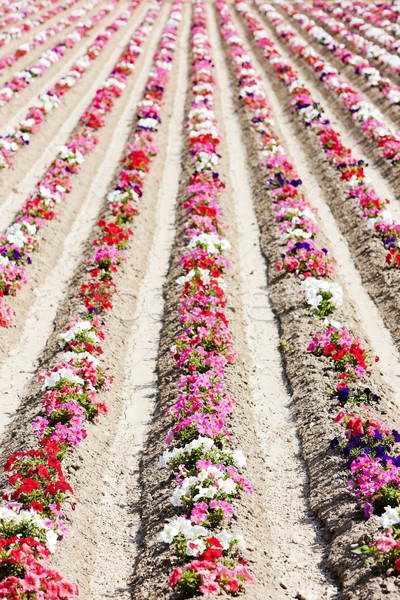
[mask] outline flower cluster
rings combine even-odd
[[[225,312],[224,273],[230,263],[221,253],[230,246],[223,236],[218,195],[224,186],[217,173],[219,134],[214,109],[214,93],[215,85],[203,0],[194,0],[191,37],[193,59],[191,85],[192,100],[187,125],[192,170],[186,185],[186,197],[182,205],[187,215],[184,238],[186,246],[179,264],[184,274],[176,281],[183,289],[180,298],[180,323],[184,331],[176,337],[170,352],[183,373],[178,384],[179,392],[178,400],[166,412],[175,422],[167,437],[167,444],[174,444],[161,456],[159,466],[172,468],[177,485],[171,496],[172,505],[184,513],[165,525],[158,538],[160,542],[168,543],[182,565],[173,570],[168,582],[183,596],[236,594],[242,590],[245,581],[253,582],[239,551],[247,546],[242,538],[220,528],[231,519],[233,512],[232,500],[243,492],[252,493],[251,484],[237,471],[245,465],[245,459],[241,452],[231,450],[226,418],[234,409],[234,400],[227,395],[224,380],[225,365],[234,360],[235,353]]]
[[[360,346],[360,340],[357,338],[352,338],[351,334],[345,329],[332,326],[327,328],[323,334],[316,333],[306,350],[318,356],[324,356],[332,360],[335,370],[339,372],[338,378],[344,380],[360,379],[371,371],[367,364],[367,351]]]
[[[389,251],[386,260],[387,264],[396,268],[400,268],[400,248],[397,241],[400,230],[400,225],[393,217],[387,209],[388,200],[382,200],[369,183],[363,168],[363,161],[354,158],[350,149],[344,146],[337,131],[333,128],[324,114],[323,108],[314,100],[306,86],[302,84],[290,63],[281,55],[268,35],[265,29],[244,0],[237,0],[236,7],[246,20],[247,25],[266,58],[276,72],[278,78],[286,87],[292,97],[291,103],[300,119],[309,130],[317,136],[318,143],[325,153],[326,158],[342,181],[348,186],[348,197],[353,199],[361,206],[363,217],[368,219],[368,225],[372,227],[386,245]],[[282,21],[274,8],[261,0],[254,0],[262,12],[269,13],[272,19],[276,17]]]
[[[83,23],[79,19],[98,4],[97,0],[91,0],[91,3],[74,13],[70,17],[70,24],[78,20],[75,28],[67,34],[52,48],[45,50],[35,62],[21,71],[17,72],[11,80],[7,81],[0,90],[0,106],[3,106],[10,102],[19,92],[27,87],[36,78],[44,74],[50,67],[58,62],[65,54],[68,50],[73,48],[78,42],[110,12],[118,0],[111,0],[110,4],[100,10]],[[1,143],[6,149],[12,144],[5,139]],[[57,26],[54,31],[57,33]]]
[[[0,593],[1,597],[9,600],[27,598],[49,600],[55,599],[60,600],[66,600],[77,597],[78,591],[76,584],[68,582],[50,566],[48,558],[48,549],[41,543],[29,536],[22,539],[16,535],[9,538],[0,539],[0,557],[2,569],[2,574],[10,572],[15,574],[0,581]]]
[[[112,379],[99,364],[98,356],[102,353],[101,344],[105,336],[101,315],[109,306],[88,309],[77,317],[59,337],[61,348],[65,350],[62,361],[50,370],[40,372],[39,379],[42,383],[44,416],[37,419],[33,425],[38,434],[40,448],[18,453],[9,457],[5,469],[8,473],[11,490],[4,498],[8,503],[4,509],[0,509],[0,555],[2,564],[0,588],[6,598],[25,598],[26,593],[33,598],[60,600],[75,597],[78,593],[77,586],[67,582],[48,565],[48,552],[54,550],[57,539],[65,535],[67,530],[63,517],[62,504],[73,491],[63,474],[61,462],[87,434],[83,423],[107,412],[107,407],[98,394],[110,388]],[[158,152],[154,142],[156,130],[153,124],[147,131],[141,119],[144,101],[158,123],[165,88],[169,80],[170,69],[177,42],[177,33],[183,5],[181,0],[175,0],[162,33],[142,102],[138,108],[138,123],[126,146],[120,174],[115,191],[109,194],[109,219],[99,226],[101,230],[119,222],[129,236],[133,234],[129,225],[137,214],[138,204],[149,163]],[[100,246],[94,240],[95,254],[89,259],[90,281],[109,282],[124,257],[118,248],[119,238],[104,236]],[[149,31],[163,3],[156,1],[149,8],[142,27]],[[128,59],[124,68],[131,69]]]
[[[277,4],[320,44],[341,60],[344,64],[349,65],[353,68],[355,74],[361,77],[367,81],[369,86],[377,90],[387,99],[390,104],[400,105],[400,87],[394,85],[389,78],[382,75],[379,71],[368,59],[350,51],[346,44],[338,42],[324,29],[318,26],[314,20],[301,12],[297,11],[295,7],[284,0],[278,0]],[[324,27],[330,29],[333,33],[337,33],[338,29],[337,25],[339,21],[330,17],[322,10],[303,0],[296,0],[295,4],[303,11],[308,12],[325,26]],[[341,31],[342,37],[347,32],[346,28],[340,21],[342,27]]]
[[[105,126],[107,114],[111,111],[117,99],[125,90],[127,77],[132,74],[141,46],[150,32],[160,10],[160,3],[155,1],[146,14],[141,24],[135,31],[116,63],[108,79],[97,91],[89,107],[81,116],[81,126],[59,151],[58,155],[38,182],[21,211],[21,218],[9,228],[5,237],[0,239],[0,293],[5,294],[14,293],[26,280],[25,272],[21,265],[30,261],[29,253],[38,246],[36,229],[43,226],[45,221],[56,218],[56,206],[63,201],[72,189],[72,177],[79,172],[86,155],[94,150],[98,142],[96,135],[97,128]],[[86,307],[94,313],[101,308],[111,307],[111,299],[115,289],[114,284],[106,279],[99,281],[92,278],[81,288]],[[129,229],[124,233],[116,223],[108,224],[104,223],[99,224],[110,234],[102,237],[103,243],[107,244],[116,238],[129,237]],[[1,323],[7,325],[10,317],[2,319]]]
[[[314,277],[309,277],[302,282],[299,291],[304,294],[308,306],[314,311],[315,315],[322,318],[331,314],[339,307],[343,304],[343,291],[339,283],[320,280]]]
[[[337,97],[342,104],[347,108],[351,117],[356,123],[360,123],[367,138],[375,143],[384,157],[389,159],[396,166],[400,166],[400,134],[388,127],[382,114],[374,105],[364,99],[362,95],[353,89],[347,80],[341,77],[339,72],[301,38],[282,18],[275,8],[261,0],[256,0],[256,3],[272,24],[278,34],[289,46],[292,53],[305,60],[307,64],[311,66],[319,80],[323,82]],[[400,65],[400,56],[398,59]]]

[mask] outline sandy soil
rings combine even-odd
[[[327,402],[326,390],[335,375],[321,360],[304,352],[316,324],[299,300],[297,281],[276,273],[275,266],[283,250],[274,223],[271,198],[262,179],[258,144],[239,99],[218,31],[218,22],[212,0],[205,0],[217,80],[216,112],[221,133],[221,176],[227,186],[222,199],[223,217],[232,246],[229,256],[234,266],[227,276],[230,322],[238,358],[227,372],[227,386],[239,405],[229,427],[248,457],[247,474],[256,492],[235,507],[235,525],[253,545],[244,553],[256,581],[244,594],[250,600],[297,598],[301,600],[380,600],[388,594],[398,597],[400,590],[395,578],[384,578],[351,554],[353,544],[372,539],[378,529],[376,517],[365,523],[348,489],[341,459],[329,451],[329,441],[338,432],[332,421],[337,409]],[[115,379],[109,415],[88,427],[88,438],[67,461],[67,473],[75,492],[76,510],[66,509],[70,530],[53,559],[54,567],[79,584],[81,600],[176,598],[168,588],[168,574],[173,561],[156,536],[171,513],[168,501],[173,484],[156,466],[170,424],[163,414],[175,397],[177,376],[169,350],[177,325],[179,291],[175,283],[182,246],[184,181],[189,167],[188,141],[184,128],[191,99],[187,94],[190,63],[189,31],[192,6],[187,2],[157,140],[162,151],[151,166],[126,263],[115,280],[120,291],[113,313],[106,318],[107,340],[104,347],[103,363],[108,364]],[[118,174],[123,151],[172,0],[166,0],[124,95],[119,100],[103,131],[96,152],[87,160],[59,217],[47,226],[40,249],[28,271],[29,284],[9,303],[18,312],[14,327],[1,331],[0,358],[0,431],[2,464],[10,452],[36,442],[30,423],[40,411],[38,371],[53,364],[58,351],[56,336],[77,311],[77,291],[86,273],[86,263],[96,231],[96,220],[106,212],[104,199]],[[235,14],[234,20],[263,79],[281,139],[302,179],[305,196],[318,211],[324,244],[335,254],[346,301],[337,315],[382,359],[371,383],[384,398],[379,410],[389,424],[399,426],[400,326],[398,321],[400,273],[384,268],[384,248],[365,226],[359,210],[346,199],[346,194],[312,137],[290,112],[288,97]],[[4,193],[1,198],[0,231],[6,229],[57,149],[75,128],[79,117],[147,9],[150,0],[144,0],[126,27],[121,29],[80,83],[66,95],[62,107],[50,116],[37,139],[17,159],[14,171],[0,173]],[[306,68],[301,70],[304,79],[358,158],[371,157],[367,172],[379,193],[393,200],[393,211],[400,215],[400,203],[395,199],[398,185],[367,145],[361,149],[358,133]],[[123,2],[60,63],[57,72],[45,76],[20,98],[13,114],[23,112],[37,93],[48,88],[76,59],[88,44],[126,6]],[[12,114],[0,113],[0,131]]]

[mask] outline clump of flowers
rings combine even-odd
[[[67,600],[78,595],[77,585],[66,580],[51,567],[48,560],[49,551],[43,544],[31,537],[21,538],[17,536],[5,539],[0,539],[0,597],[10,600],[27,598],[49,600]]]
[[[321,318],[331,315],[335,310],[343,304],[343,291],[341,286],[336,283],[318,279],[314,277],[307,277],[300,285],[300,293],[304,294],[307,305],[311,308],[316,317]]]
[[[298,242],[296,241],[294,245],[288,249],[287,253],[283,255],[282,260],[277,263],[276,267],[277,271],[285,270],[293,273],[298,276],[303,276],[304,278],[313,277],[327,277],[334,272],[335,264],[335,259],[327,257],[328,253],[326,249],[318,250],[311,241]]]
[[[358,380],[368,373],[368,367],[367,362],[368,358],[366,350],[360,347],[360,339],[356,338],[353,339],[350,333],[345,329],[341,329],[334,327],[329,327],[324,334],[316,333],[306,350],[318,356],[326,356],[333,362],[335,370],[339,371],[339,379],[354,380]]]
[[[217,596],[225,593],[235,595],[243,590],[243,583],[246,581],[252,583],[253,579],[246,567],[245,561],[241,558],[239,563],[235,564],[228,560],[215,560],[221,559],[223,552],[223,546],[219,540],[215,537],[211,537],[206,540],[207,544],[206,550],[199,559],[190,562],[182,567],[178,567],[172,572],[169,582],[171,586],[175,586],[182,596],[187,597],[192,597],[200,594]]]

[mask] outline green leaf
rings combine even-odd
[[[367,554],[371,553],[371,550],[369,546],[364,545],[364,546],[359,547],[356,549],[351,550],[352,553],[357,554]]]

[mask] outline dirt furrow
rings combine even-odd
[[[116,110],[110,115],[108,125],[99,132],[101,142],[95,153],[85,161],[77,183],[62,210],[62,218],[49,223],[42,241],[42,246],[35,257],[28,274],[29,282],[16,298],[9,298],[18,313],[14,327],[2,331],[0,381],[4,381],[4,388],[8,401],[1,412],[0,423],[0,436],[4,432],[14,417],[20,401],[24,394],[24,389],[36,367],[40,356],[52,327],[58,305],[63,296],[65,288],[81,259],[81,247],[97,219],[104,195],[115,167],[120,157],[127,134],[127,126],[134,113],[135,106],[141,96],[148,76],[148,72],[168,8],[168,3],[163,8],[146,45],[146,51],[139,58],[136,64],[136,74],[129,83],[129,87],[116,106]],[[125,33],[130,37],[132,31]]]
[[[216,74],[220,92],[219,108],[220,122],[224,124],[225,142],[221,147],[222,155],[228,158],[230,182],[221,204],[231,226],[230,233],[233,249],[232,295],[230,303],[233,314],[230,320],[235,341],[248,377],[249,414],[255,425],[256,450],[249,453],[253,463],[254,474],[251,480],[257,481],[256,489],[262,498],[265,522],[262,528],[253,528],[254,542],[258,560],[253,561],[253,571],[258,577],[258,595],[250,588],[245,596],[265,598],[292,597],[314,593],[316,597],[337,597],[337,587],[324,566],[328,547],[324,534],[311,512],[307,500],[309,482],[305,465],[301,458],[301,447],[293,417],[293,405],[284,371],[280,349],[279,326],[274,314],[268,287],[267,273],[268,267],[260,248],[260,232],[257,222],[249,174],[247,168],[248,158],[242,136],[234,102],[235,88],[231,85],[215,21],[215,15],[209,2],[208,8],[211,38],[215,51]],[[266,579],[271,581],[272,589],[267,590]],[[259,475],[266,471],[265,479]],[[259,551],[262,546],[264,556]]]
[[[124,0],[120,0],[118,5],[78,43],[71,49],[66,54],[58,64],[58,69],[56,73],[51,70],[31,82],[27,89],[26,93],[22,92],[9,103],[0,108],[0,135],[5,136],[10,128],[14,126],[25,118],[28,108],[31,106],[33,98],[44,93],[49,89],[53,87],[63,74],[67,74],[70,69],[75,62],[86,50],[93,42],[96,37],[120,14],[124,11],[128,3]],[[138,7],[135,14],[138,14],[140,10],[144,11],[143,7]],[[66,103],[66,99],[62,96],[60,104]],[[79,85],[80,79],[76,85]],[[70,104],[74,105],[75,101]]]
[[[159,145],[164,149],[158,175],[149,183],[141,216],[142,231],[135,232],[138,237],[135,252],[131,258],[137,272],[141,268],[143,279],[133,286],[130,282],[123,287],[125,299],[131,297],[135,303],[135,311],[129,311],[124,299],[117,318],[125,327],[127,339],[124,364],[119,373],[118,381],[121,386],[121,395],[125,403],[114,437],[104,478],[107,483],[107,491],[97,510],[93,530],[103,533],[97,539],[96,563],[91,579],[91,599],[96,600],[107,590],[120,589],[116,597],[129,600],[131,596],[127,584],[131,578],[141,550],[140,496],[141,488],[139,480],[141,454],[145,443],[157,393],[157,377],[156,370],[159,338],[163,317],[163,301],[162,288],[168,268],[168,263],[175,230],[175,214],[174,207],[181,172],[182,126],[187,79],[187,56],[189,25],[189,5],[184,11],[179,50],[173,75],[164,110],[165,123]],[[147,252],[145,266],[140,258],[145,248]],[[109,516],[108,524],[104,527],[104,512]],[[116,535],[120,545],[114,545]],[[108,568],[104,569],[104,563],[108,563]],[[125,595],[121,592],[125,584]],[[139,252],[140,244],[144,249]],[[121,554],[121,543],[124,549]]]
[[[373,517],[366,523],[357,509],[354,499],[347,490],[347,479],[342,460],[329,450],[329,442],[338,433],[332,420],[338,410],[327,397],[327,389],[333,385],[334,378],[332,370],[326,367],[324,360],[307,353],[306,349],[317,326],[299,299],[298,281],[289,274],[277,273],[274,267],[281,258],[282,247],[277,230],[273,206],[273,198],[259,165],[263,157],[258,153],[259,142],[241,104],[236,100],[236,107],[241,120],[248,151],[253,190],[256,201],[257,217],[261,232],[261,247],[269,265],[268,280],[271,301],[279,323],[286,372],[294,403],[294,414],[302,441],[302,452],[308,468],[310,480],[308,492],[311,509],[325,525],[331,544],[328,558],[326,563],[343,585],[340,597],[344,600],[361,598],[377,600],[384,597],[390,590],[397,591],[399,587],[392,580],[388,581],[365,565],[365,561],[351,554],[351,548],[362,540],[371,542],[378,529],[377,519]],[[378,412],[391,424],[399,420],[398,405],[394,403],[391,385],[376,371],[369,382],[373,389],[379,389],[383,399]],[[347,295],[343,308],[336,312],[335,317],[349,329],[362,337],[363,343],[367,336],[360,322],[357,309]],[[367,344],[372,355],[376,347]]]
[[[0,225],[0,231],[5,230],[26,200],[30,192],[45,170],[46,166],[52,161],[59,148],[65,143],[76,126],[79,117],[88,105],[95,92],[107,77],[114,63],[135,29],[141,21],[147,8],[144,2],[135,12],[129,23],[114,34],[112,42],[107,45],[99,62],[94,64],[89,71],[67,94],[60,104],[59,108],[51,114],[49,119],[42,125],[40,131],[31,137],[29,146],[20,150],[15,156],[13,169],[3,169],[0,173],[0,180],[2,187],[4,200],[1,204]]]
[[[400,107],[389,102],[376,87],[372,87],[364,76],[356,73],[354,67],[348,64],[343,63],[334,53],[330,51],[323,45],[317,42],[313,36],[306,32],[296,19],[289,18],[286,13],[278,4],[274,4],[274,7],[287,21],[296,32],[300,36],[307,40],[307,44],[328,61],[339,71],[344,75],[351,84],[352,89],[361,94],[367,96],[367,98],[385,117],[385,123],[396,131],[400,126]],[[296,5],[296,10],[313,19],[316,25],[333,37],[331,30],[326,26],[322,24],[306,12]]]
[[[357,147],[357,155],[372,166],[371,171],[377,171],[380,175],[380,186],[374,185],[378,178],[374,176],[373,184],[378,193],[389,187],[392,193],[383,193],[383,197],[391,198],[398,197],[400,189],[399,180],[399,168],[392,165],[390,160],[384,158],[376,142],[368,140],[362,130],[362,125],[354,122],[350,115],[348,110],[337,97],[335,93],[324,84],[318,83],[319,77],[311,65],[306,64],[304,60],[291,52],[277,35],[274,28],[265,16],[258,12],[259,17],[279,51],[289,63],[296,66],[300,79],[304,81],[313,96],[323,107],[331,123],[340,134],[344,143],[351,148]],[[385,189],[382,184],[382,180],[385,180]],[[397,124],[393,128],[397,130]],[[390,122],[386,123],[390,126]]]
[[[311,170],[325,193],[327,201],[344,237],[348,243],[353,261],[361,276],[362,283],[379,310],[385,324],[392,336],[397,349],[400,350],[400,329],[397,317],[400,307],[400,303],[397,291],[400,284],[400,276],[399,271],[385,267],[385,257],[387,253],[380,240],[367,225],[361,210],[348,195],[347,187],[338,177],[336,172],[328,163],[323,152],[318,146],[315,135],[301,124],[295,116],[291,119],[302,149],[307,158]],[[259,69],[267,75],[281,104],[289,115],[291,109],[286,88],[276,78],[274,71],[250,38],[249,43],[258,59]],[[399,205],[383,177],[374,169],[367,167],[366,172],[374,188],[381,198],[388,198],[392,201],[391,208],[394,215],[399,216]],[[352,148],[355,144],[353,139],[336,118],[332,118],[332,114],[315,87],[306,77],[301,77],[316,100],[322,103],[326,114],[335,129],[339,132],[344,144]],[[237,15],[233,14],[235,23],[245,40],[247,36],[246,29]],[[367,160],[362,153],[357,150],[357,158]]]

